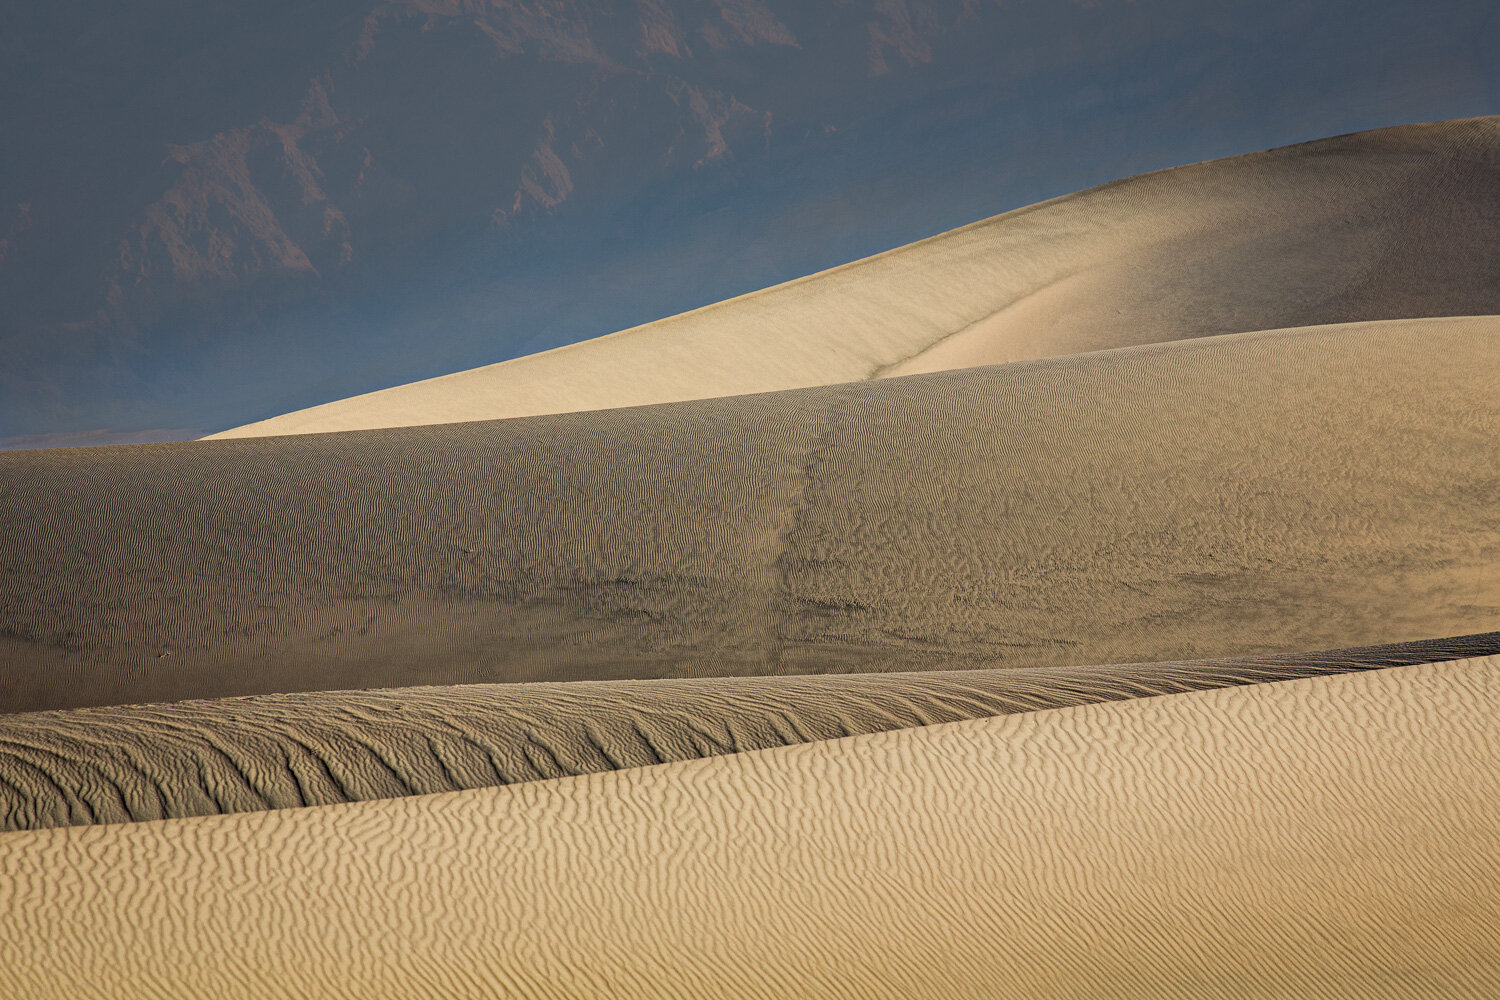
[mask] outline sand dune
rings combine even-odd
[[[0,710],[18,711],[287,691],[496,681],[842,672],[1139,662],[1352,646],[1483,631],[1500,621],[1500,511],[1492,501],[1500,465],[1500,338],[1494,318],[1369,324],[1223,337],[826,388],[593,413],[344,434],[0,454],[0,562],[9,584],[0,612]]]
[[[280,695],[0,716],[0,831],[187,817],[438,793],[599,772],[1056,707],[1500,653],[1500,632],[1438,640],[1314,653],[1155,664],[886,674],[460,686]]]
[[[1202,336],[1363,320],[1500,313],[1493,263],[1500,223],[1493,192],[1500,181],[1500,117],[1373,131],[1145,175],[1009,213],[862,261],[654,323],[554,351],[326,404],[226,431],[216,437],[288,434],[489,419],[732,395],[1035,358]]]
[[[0,897],[0,994],[32,998],[319,997],[980,997],[1494,997],[1500,985],[1500,771],[1500,661],[1492,657],[984,719],[512,787],[317,808],[0,835],[0,864],[13,889]]]
[[[622,997],[1500,997],[1500,632],[1500,368],[1499,117],[1368,133],[1145,176],[1013,213],[817,276],[567,349],[314,408],[194,443],[0,453],[0,714],[0,790],[0,998]]]

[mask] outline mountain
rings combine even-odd
[[[944,0],[342,0],[191,3],[186,0],[72,0],[0,11],[0,119],[8,142],[0,173],[0,438],[94,442],[130,436],[187,436],[409,380],[532,353],[763,287],[1064,191],[1146,169],[1369,125],[1492,111],[1498,81],[1485,55],[1500,38],[1496,14],[1485,6],[1450,0],[1429,12],[1348,2],[1203,5],[1177,0],[1042,3]]]

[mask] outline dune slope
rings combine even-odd
[[[356,433],[0,454],[0,568],[10,582],[0,607],[0,711],[19,711],[275,692],[498,681],[842,672],[1140,662],[1353,646],[1486,631],[1500,621],[1500,453],[1500,341],[1493,318],[1381,323],[1231,336],[833,387],[603,412]]]
[[[643,766],[883,731],[1074,705],[1500,653],[1500,632],[1446,639],[1323,652],[1173,663],[888,674],[459,686],[280,695],[0,716],[0,831],[176,818],[446,792]]]
[[[1378,319],[1500,313],[1500,287],[1492,257],[1500,239],[1500,211],[1492,194],[1500,180],[1500,117],[1377,130],[1144,175],[999,216],[852,264],[630,330],[545,353],[313,407],[221,433],[218,437],[305,433],[525,416],[767,391],[1058,355],[1217,334]]]
[[[1500,661],[1494,657],[1036,712],[510,787],[317,808],[0,835],[0,865],[12,886],[0,899],[0,993],[31,998],[320,997],[945,997],[1493,997],[1500,983],[1500,787]]]

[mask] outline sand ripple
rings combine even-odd
[[[374,691],[308,693],[0,716],[0,831],[175,818],[437,793],[608,771],[1004,714],[1500,652],[1500,632],[1476,636],[1318,653],[1158,664],[863,675],[429,687]]]

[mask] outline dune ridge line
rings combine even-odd
[[[60,826],[142,821],[430,794],[621,769],[1026,711],[1500,653],[1500,632],[1353,649],[1174,663],[887,674],[458,686],[275,695],[0,716],[0,832]]]
[[[983,997],[1150,996],[1491,997],[1500,983],[1500,863],[1500,660],[1493,657],[1032,712],[502,788],[260,813],[0,835],[0,862],[13,890],[0,898],[0,989],[35,998],[131,998],[483,994],[537,997]]]

